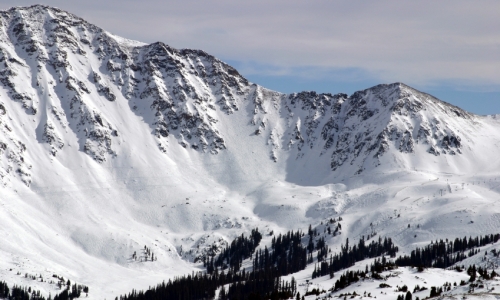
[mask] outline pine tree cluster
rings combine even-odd
[[[13,300],[45,300],[45,297],[42,296],[39,291],[32,290],[31,287],[23,287],[15,285],[11,288],[9,288],[8,284],[2,281],[0,284],[0,298],[4,299]]]
[[[0,281],[0,299],[16,300],[52,300],[50,293],[48,299],[47,299],[41,294],[39,290],[35,290],[30,287],[23,287],[15,285],[10,289],[6,282]],[[81,294],[81,292],[88,293],[89,289],[87,286],[84,286],[75,284],[72,286],[68,284],[67,288],[53,298],[55,300],[69,300],[79,298]]]
[[[357,262],[368,258],[372,258],[384,255],[388,255],[394,258],[399,248],[395,246],[390,238],[383,238],[379,237],[378,241],[373,241],[366,246],[364,238],[361,238],[358,243],[352,247],[349,246],[349,239],[346,239],[346,244],[341,246],[341,252],[330,256],[329,260],[326,260],[320,263],[319,267],[315,267],[315,270],[313,271],[312,278],[324,276],[329,274],[331,278],[333,277],[334,272],[351,267]],[[318,256],[318,261],[324,256]],[[328,247],[322,244],[322,247]],[[319,250],[317,254],[321,253]],[[323,251],[323,253],[327,251]]]
[[[225,269],[229,266],[232,270],[232,272],[237,272],[240,268],[243,260],[250,258],[259,244],[262,238],[262,235],[257,228],[252,230],[249,238],[245,237],[243,234],[239,237],[232,241],[231,245],[223,250],[215,261],[213,257],[207,261],[208,260],[204,260],[204,266],[206,266],[208,274],[211,274],[217,268]]]
[[[273,237],[272,241],[271,250],[269,250],[266,245],[264,250],[260,249],[256,253],[253,262],[253,270],[266,270],[277,269],[278,276],[282,276],[297,272],[304,269],[307,265],[307,251],[303,246],[301,240],[303,234],[299,231],[294,232],[290,231],[285,234],[277,237]]]
[[[397,266],[410,266],[424,268],[432,267],[437,268],[446,268],[466,258],[465,251],[469,250],[469,256],[473,255],[477,253],[473,248],[484,246],[488,244],[497,242],[500,238],[500,234],[493,234],[489,235],[466,239],[466,236],[463,239],[457,238],[453,241],[441,241],[433,243],[421,249],[417,248],[411,252],[410,256],[407,255],[398,257],[395,262]]]
[[[499,275],[494,271],[496,270],[492,270],[490,274],[485,267],[484,269],[480,267],[476,268],[476,265],[471,265],[473,266],[469,266],[467,270],[467,274],[470,276],[469,281],[470,282],[474,282],[476,279],[478,273],[484,280],[489,280]]]
[[[220,286],[221,290],[219,296],[223,299],[287,299],[296,293],[296,283],[294,279],[289,283],[281,281],[280,277],[302,270],[306,267],[307,250],[300,241],[303,235],[300,231],[295,232],[291,231],[273,238],[271,249],[266,248],[263,250],[255,251],[262,237],[257,229],[253,229],[250,239],[242,235],[236,239],[221,253],[222,259],[218,257],[207,262],[207,273],[200,272],[195,274],[179,277],[160,284],[144,292],[134,290],[130,293],[116,298],[116,300],[127,300],[192,299],[209,299],[215,297],[215,292]],[[240,270],[242,260],[246,257],[251,257],[254,251],[253,271]],[[223,269],[226,262],[230,268]],[[230,284],[226,291],[224,286]]]
[[[346,271],[345,273],[341,275],[339,279],[336,282],[333,288],[335,292],[336,291],[340,290],[360,280],[360,278],[366,278],[366,273],[363,271]]]
[[[227,294],[223,286],[219,294],[219,300],[240,299],[288,299],[294,296],[297,290],[297,285],[295,280],[292,276],[291,282],[281,281],[275,270],[265,271],[262,270],[257,272],[252,272],[252,277],[244,281],[240,281],[230,285]]]

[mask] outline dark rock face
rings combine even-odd
[[[47,122],[44,127],[42,139],[45,142],[52,146],[51,147],[50,153],[52,156],[56,156],[58,150],[62,149],[64,147],[64,143],[62,139],[58,133],[57,132],[54,125],[50,122]]]
[[[398,152],[410,154],[415,152],[418,144],[430,145],[427,152],[435,155],[446,154],[454,155],[461,153],[461,139],[456,129],[440,120],[456,120],[466,125],[474,124],[474,116],[456,107],[441,101],[427,94],[419,92],[403,84],[397,83],[389,85],[379,85],[366,90],[357,92],[350,96],[339,94],[334,96],[328,95],[318,95],[314,92],[289,95],[290,104],[300,101],[302,110],[314,111],[319,117],[313,122],[302,122],[302,128],[295,128],[294,135],[302,140],[314,141],[317,126],[322,123],[321,130],[318,135],[323,141],[324,153],[331,151],[331,167],[334,171],[345,164],[358,165],[359,169],[358,173],[362,172],[366,164],[376,166],[380,164],[379,159],[393,146]]]

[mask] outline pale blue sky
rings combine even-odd
[[[1,10],[14,6],[42,3],[67,10],[117,35],[145,42],[161,41],[174,47],[202,49],[232,65],[251,81],[281,92],[295,92],[306,90],[335,93],[343,92],[348,94],[381,83],[402,82],[474,113],[483,114],[500,113],[500,0],[441,0],[402,1],[397,0],[363,1],[358,0],[344,1],[265,0],[239,1],[230,0],[182,1],[160,0],[89,0],[83,1],[61,0],[1,0],[0,5]]]

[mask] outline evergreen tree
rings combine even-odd
[[[412,300],[412,295],[410,291],[407,291],[405,298],[405,300]]]

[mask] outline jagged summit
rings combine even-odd
[[[468,132],[477,121],[477,116],[418,91],[402,83],[382,84],[350,95],[308,92],[282,94],[251,83],[230,66],[201,50],[175,49],[161,42],[144,44],[115,36],[70,13],[44,5],[16,7],[0,13],[0,80],[2,84],[3,132],[4,136],[2,178],[12,176],[14,170],[22,181],[29,185],[32,180],[31,165],[22,153],[43,151],[49,156],[43,159],[61,160],[65,153],[86,154],[99,163],[110,162],[129,150],[127,142],[136,138],[130,128],[147,128],[155,146],[147,151],[157,151],[170,158],[174,148],[180,146],[190,152],[217,154],[227,150],[237,156],[242,144],[250,142],[263,150],[269,162],[329,160],[330,172],[345,168],[344,172],[357,174],[381,165],[381,158],[390,150],[402,154],[422,152],[432,155],[458,155],[463,152],[466,140],[473,140]],[[32,120],[34,128],[25,127],[26,119]],[[70,149],[67,144],[79,145]],[[32,146],[29,140],[37,142]]]
[[[475,115],[456,106],[436,98],[429,94],[420,91],[400,82],[389,84],[380,84],[362,91],[355,92],[350,98],[361,98],[368,94],[378,95],[370,100],[379,100],[384,105],[394,105],[393,110],[398,113],[401,113],[400,109],[406,105],[414,106],[414,109],[425,109],[429,106],[439,107],[444,113],[454,115],[468,119],[472,119]],[[411,99],[413,95],[413,101]]]

